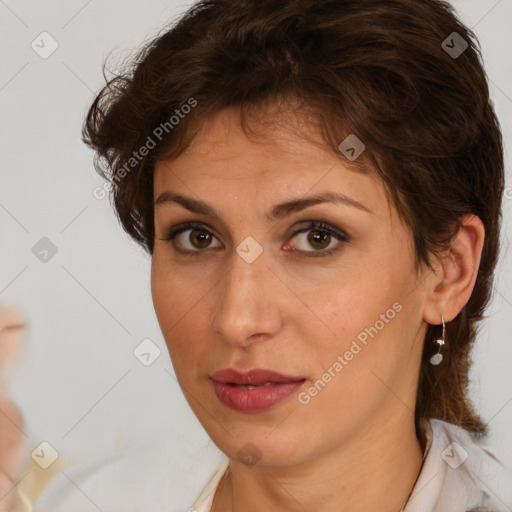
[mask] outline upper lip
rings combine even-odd
[[[302,377],[292,377],[283,375],[274,371],[260,368],[257,368],[244,372],[239,371],[233,368],[227,368],[215,372],[210,376],[214,380],[221,383],[225,383],[247,385],[260,385],[268,382],[277,383],[292,382],[304,380],[306,379]]]

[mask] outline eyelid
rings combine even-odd
[[[189,221],[187,222],[180,223],[174,226],[170,229],[166,231],[164,237],[159,239],[165,242],[170,242],[175,248],[179,252],[188,254],[193,255],[204,252],[208,249],[210,249],[210,247],[203,250],[196,250],[182,249],[176,248],[177,243],[176,245],[173,240],[184,232],[196,230],[204,231],[212,234],[215,238],[219,239],[216,234],[215,230],[209,226],[201,222],[193,221]]]
[[[292,232],[292,236],[295,236],[296,234],[304,232],[315,229],[319,231],[324,231],[329,233],[342,240],[348,241],[349,235],[343,230],[331,224],[330,222],[322,220],[310,220],[306,221],[301,221],[300,224],[305,224],[301,227],[296,229]]]
[[[299,250],[298,253],[305,253],[306,257],[311,256],[327,256],[339,250],[342,246],[350,241],[350,236],[344,231],[333,225],[329,222],[321,220],[306,220],[299,222],[303,227],[297,227],[286,237],[287,241],[285,245],[288,245],[289,241],[299,234],[309,231],[315,230],[325,232],[337,239],[340,242],[334,247],[327,250],[313,250],[309,251],[305,250]],[[191,230],[201,230],[209,233],[219,240],[215,230],[203,222],[193,221],[188,221],[176,225],[167,231],[163,238],[158,239],[167,242],[171,242],[175,247],[174,239],[184,232]],[[175,248],[177,251],[191,255],[199,254],[207,251],[210,247],[194,250]]]
[[[313,220],[309,221],[304,221],[305,225],[301,228],[295,229],[291,235],[290,241],[298,235],[310,231],[318,231],[327,233],[332,237],[338,240],[338,244],[326,250],[299,250],[298,252],[303,253],[308,257],[315,257],[328,256],[335,253],[339,250],[346,244],[350,242],[351,238],[345,231],[338,228],[329,222],[321,220]],[[288,241],[286,245],[290,244]]]

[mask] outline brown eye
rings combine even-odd
[[[211,244],[216,238],[211,231],[207,229],[200,223],[186,223],[173,227],[162,240],[172,242],[178,252],[185,252],[190,254],[204,252],[205,249],[213,248],[222,246],[219,242],[216,246]],[[185,236],[188,231],[189,235]]]
[[[325,249],[325,247],[329,245],[329,243],[331,236],[327,233],[322,231],[316,230],[311,230],[308,235],[308,242],[313,247],[318,250]]]
[[[195,247],[199,249],[203,249],[207,247],[211,243],[212,237],[209,232],[202,230],[198,230],[196,229],[191,231],[189,238],[190,243]]]
[[[341,249],[343,245],[349,242],[349,237],[346,233],[331,225],[320,221],[312,221],[302,229],[295,232],[291,244],[289,241],[286,245],[287,250],[291,248],[294,252],[301,252],[308,256],[326,256],[334,253]]]

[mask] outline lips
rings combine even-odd
[[[217,398],[226,406],[240,413],[255,413],[264,411],[287,399],[299,390],[306,379],[301,377],[287,376],[270,370],[260,369],[254,369],[247,372],[241,372],[230,368],[215,372],[211,376]]]
[[[300,376],[296,377],[292,376],[288,376],[269,370],[256,368],[245,372],[241,372],[232,368],[220,370],[211,375],[212,379],[217,382],[244,386],[258,386],[270,383],[290,383],[305,380],[305,378]]]

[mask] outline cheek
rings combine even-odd
[[[186,273],[181,271],[179,267],[173,266],[164,261],[164,257],[155,250],[151,271],[151,290],[154,307],[161,329],[164,334],[175,327],[185,319],[188,313],[201,307],[201,300],[207,292],[208,288],[201,279],[190,279]]]
[[[208,342],[208,337],[204,330],[205,323],[203,319],[207,318],[207,293],[211,286],[207,286],[202,280],[194,280],[195,285],[190,286],[190,281],[184,274],[177,269],[171,270],[160,264],[158,259],[154,259],[151,274],[151,291],[155,312],[174,367],[177,373],[181,373],[182,368],[194,366],[200,358],[201,353],[206,349],[202,346]]]
[[[366,260],[361,258],[359,266],[351,266],[350,271],[342,272],[323,287],[319,287],[313,298],[314,310],[319,312],[318,316],[329,328],[330,332],[329,336],[318,342],[318,348],[323,352],[322,363],[326,364],[349,351],[347,357],[367,365],[380,359],[384,365],[390,358],[382,359],[388,351],[396,351],[402,342],[406,343],[404,332],[405,315],[403,311],[413,298],[409,293],[413,276],[410,262],[391,251],[386,254],[381,253],[378,258],[372,255]]]

